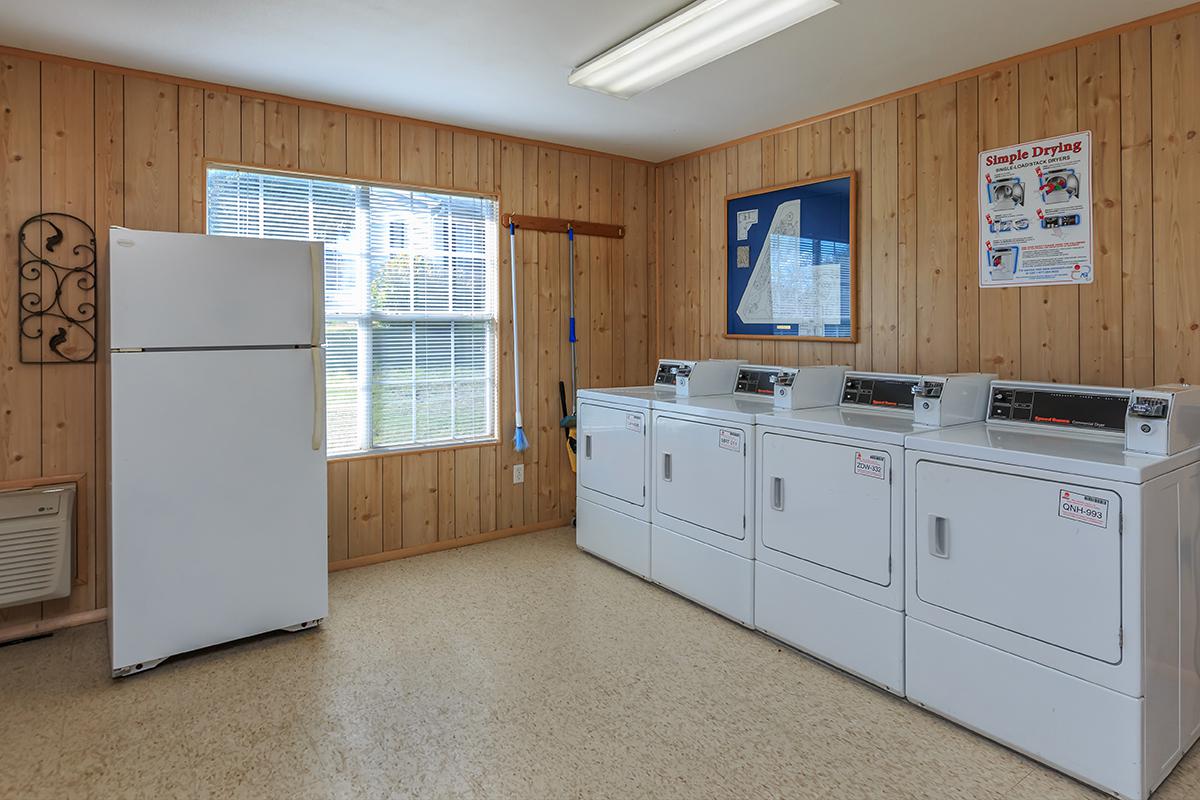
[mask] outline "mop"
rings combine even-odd
[[[571,404],[568,408],[563,382],[559,381],[560,404],[563,416],[559,423],[564,432],[568,451],[568,458],[572,471],[576,471],[577,437],[576,432],[575,395],[577,384],[577,370],[575,302],[574,281],[574,234],[573,227],[567,225],[569,257],[568,261],[570,310],[568,331],[571,354]]]
[[[514,447],[517,452],[523,452],[530,446],[523,430],[520,388],[521,384],[519,355],[520,345],[518,330],[517,272],[516,261],[515,238],[515,224],[510,217],[510,258],[512,293],[513,353],[514,368],[513,381],[515,404],[515,422]]]

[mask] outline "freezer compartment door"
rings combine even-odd
[[[155,349],[303,345],[320,344],[323,340],[323,244],[311,242],[142,231],[114,228],[111,233],[111,345],[114,349],[135,348]]]
[[[578,409],[577,460],[580,486],[639,507],[644,507],[646,502],[646,454],[648,446],[648,411],[639,409],[623,409],[582,401]]]
[[[1054,481],[922,460],[916,465],[915,512],[909,519],[915,527],[916,591],[920,601],[1080,654],[1113,664],[1121,660],[1121,586],[1120,497],[1114,492]]]
[[[112,640],[114,669],[324,617],[327,612],[326,466],[323,444],[313,447],[314,417],[320,410],[313,384],[321,383],[320,362],[307,349],[115,353],[112,359],[111,445],[112,525]]]
[[[866,448],[769,433],[762,438],[761,506],[762,543],[765,547],[884,587],[891,583],[892,491],[888,453]]]
[[[657,416],[654,423],[653,442],[655,453],[653,463],[655,508],[658,512],[738,540],[745,539],[746,501],[746,433],[739,427],[662,416]]]

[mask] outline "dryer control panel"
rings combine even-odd
[[[659,359],[658,365],[653,383],[655,387],[664,388],[669,388],[673,390],[676,385],[676,379],[679,368],[688,362],[682,360],[668,359]]]
[[[951,373],[943,375],[924,376],[911,389],[914,399],[914,422],[921,425],[940,427],[976,422],[984,419],[988,409],[990,386],[996,375],[980,373]]]
[[[840,365],[834,366],[807,366],[782,370],[774,387],[773,404],[775,408],[788,409],[810,408],[837,404],[847,368]]]
[[[840,405],[846,407],[871,408],[885,410],[912,410],[914,406],[913,388],[920,382],[922,376],[884,373],[845,372],[841,392]]]
[[[1028,425],[1050,428],[1072,429],[1100,433],[1123,434],[1130,395],[1130,389],[1011,381],[992,381],[987,418],[989,423]]]
[[[680,364],[676,372],[675,388],[677,397],[691,397],[730,394],[734,392],[739,367],[747,362],[743,359],[722,359],[720,360],[685,361]]]
[[[1172,455],[1200,444],[1200,388],[1182,384],[1174,384],[1134,390],[1129,403],[1125,428],[1126,438],[1126,450],[1161,455]]]

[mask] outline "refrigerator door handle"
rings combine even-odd
[[[324,444],[326,408],[326,393],[324,375],[324,350],[320,347],[315,347],[311,349],[312,356],[314,401],[312,440],[312,450],[319,451]]]
[[[324,323],[324,244],[320,242],[311,242],[310,247],[312,293],[311,344],[314,348],[321,346]]]

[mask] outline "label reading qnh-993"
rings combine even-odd
[[[1106,528],[1108,521],[1108,500],[1060,488],[1058,516],[1098,527]]]

